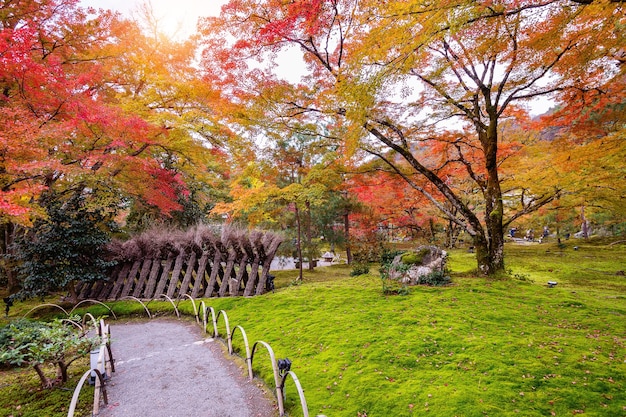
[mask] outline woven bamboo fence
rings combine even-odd
[[[258,231],[245,231],[229,227],[220,228],[207,225],[200,225],[186,231],[173,231],[154,230],[146,232],[125,242],[113,242],[108,249],[118,262],[107,280],[81,284],[76,291],[82,299],[114,300],[130,297],[142,299],[151,299],[166,296],[173,299],[189,296],[194,298],[201,297],[248,296],[259,295],[265,292],[271,262],[283,238],[277,234]]]

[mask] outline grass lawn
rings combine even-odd
[[[348,266],[321,268],[306,274],[304,283],[295,286],[296,271],[281,271],[276,274],[277,291],[261,297],[210,299],[206,304],[227,311],[231,325],[243,325],[251,342],[262,340],[270,343],[279,358],[288,357],[304,388],[311,415],[376,417],[422,415],[445,416],[566,416],[577,414],[592,416],[626,416],[626,278],[621,271],[626,270],[626,245],[595,242],[569,241],[564,249],[552,244],[507,246],[507,260],[510,276],[506,279],[476,278],[471,271],[476,267],[473,255],[461,250],[452,252],[450,258],[453,284],[446,287],[413,287],[407,296],[384,296],[376,268],[367,275],[350,278]],[[10,416],[26,415],[15,409],[20,400],[18,392],[8,392],[2,372],[0,386],[0,409],[11,409]],[[288,381],[287,393],[290,415],[302,416],[294,386]],[[255,355],[255,369],[264,378],[271,379],[266,362]],[[124,303],[113,307],[118,314],[124,310],[140,313],[141,307]],[[190,301],[181,301],[180,308],[189,313],[193,312]],[[235,347],[243,348],[241,337],[235,337]],[[547,281],[558,281],[556,287],[548,289]]]

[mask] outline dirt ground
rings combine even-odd
[[[107,384],[108,406],[102,406],[99,417],[180,417],[184,416],[211,417],[274,417],[279,415],[275,399],[262,382],[248,380],[244,362],[238,364],[230,357],[222,342],[210,338],[193,322],[187,320],[163,319],[153,319],[149,321],[110,322],[111,346],[116,370]]]

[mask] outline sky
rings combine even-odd
[[[221,6],[227,2],[227,0],[81,0],[80,5],[87,7],[91,7],[116,10],[127,16],[131,17],[136,14],[139,6],[145,3],[151,4],[154,11],[155,17],[161,21],[163,32],[169,35],[176,35],[185,37],[194,32],[198,17],[211,16],[218,16]]]
[[[92,7],[116,10],[130,18],[137,14],[139,6],[145,3],[151,4],[156,18],[160,20],[161,28],[164,33],[170,36],[183,39],[195,32],[197,20],[201,17],[219,15],[221,7],[229,0],[81,0],[80,4],[85,7]],[[300,77],[307,72],[302,61],[298,50],[293,49],[282,54],[278,60],[278,66],[274,68],[275,73],[280,77],[292,82],[300,82]],[[530,111],[532,115],[537,115],[546,111],[555,104],[552,100],[545,99],[538,99],[530,104]]]
[[[80,5],[84,7],[94,7],[100,9],[109,9],[118,11],[124,15],[130,17],[138,14],[138,8],[145,3],[151,4],[155,17],[160,20],[161,30],[166,35],[180,39],[184,39],[195,32],[198,17],[215,16],[219,15],[221,7],[229,0],[81,0]],[[278,76],[292,82],[300,82],[300,77],[306,73],[305,67],[298,50],[293,49],[282,53],[274,70]]]

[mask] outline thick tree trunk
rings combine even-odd
[[[482,144],[485,156],[485,166],[487,175],[486,186],[483,193],[485,204],[485,224],[486,236],[475,239],[476,246],[478,267],[480,272],[485,275],[491,275],[504,270],[504,251],[503,204],[497,164],[497,122],[494,115],[486,132],[479,132],[479,136]],[[482,246],[481,251],[485,249],[484,244],[486,244],[486,256],[479,256],[479,245]]]

